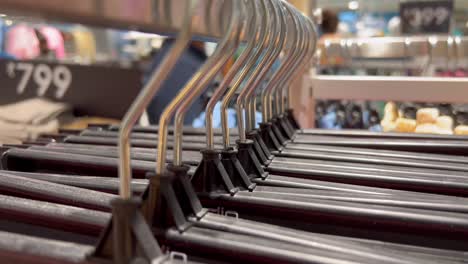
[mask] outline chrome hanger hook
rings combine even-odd
[[[299,78],[303,76],[304,72],[310,68],[313,57],[317,48],[318,38],[318,31],[314,22],[310,19],[304,16],[302,16],[305,21],[306,31],[308,40],[307,43],[309,44],[306,49],[303,58],[299,67],[290,78],[290,85],[283,85],[285,92],[287,95],[287,99],[286,101],[288,109],[291,104],[292,97],[291,92],[292,94],[292,84],[296,83]]]
[[[124,199],[130,199],[132,194],[131,189],[132,172],[131,167],[130,142],[130,136],[133,126],[144,111],[151,100],[161,87],[161,86],[175,65],[178,59],[183,53],[192,37],[192,31],[191,24],[194,7],[199,2],[196,0],[187,0],[185,3],[185,11],[183,23],[180,32],[177,36],[174,46],[170,50],[154,73],[149,81],[134,101],[125,115],[120,126],[118,148],[119,146],[119,167],[118,169],[120,182],[119,195]]]
[[[249,89],[244,100],[244,104],[248,110],[246,114],[246,124],[247,131],[254,129],[256,125],[256,106],[255,108],[256,101],[257,91],[262,90],[265,85],[264,81],[272,72],[272,68],[274,64],[279,58],[284,47],[286,42],[286,36],[288,29],[287,30],[286,16],[284,15],[283,8],[280,1],[276,1],[278,13],[277,12],[279,24],[278,44],[275,44],[275,48],[268,62],[263,66],[262,71],[256,81],[252,86],[252,89]]]
[[[255,68],[247,83],[236,100],[236,108],[240,140],[245,142],[246,137],[243,114],[244,116],[244,107],[253,92],[261,83],[280,53],[285,41],[285,22],[280,9],[279,3],[275,0],[271,0],[274,10],[276,27],[280,30],[273,30],[275,38],[269,44],[268,48],[259,64]]]
[[[222,102],[221,111],[222,125],[223,131],[224,147],[226,148],[230,147],[230,136],[228,124],[228,115],[227,110],[230,102],[233,97],[245,79],[248,75],[251,69],[253,69],[256,62],[260,57],[264,49],[268,47],[268,42],[270,38],[270,34],[272,30],[267,30],[270,24],[274,28],[275,20],[271,16],[271,0],[261,0],[260,3],[261,11],[258,13],[262,14],[262,19],[260,24],[258,41],[255,41],[259,44],[255,48],[255,52],[248,60],[246,64],[243,68],[238,75],[231,88],[227,93]],[[245,133],[243,139],[241,135],[241,141],[244,140],[245,142]]]
[[[207,135],[207,149],[214,149],[213,117],[213,113],[215,106],[222,97],[237,74],[241,68],[245,66],[248,58],[253,54],[256,44],[255,40],[257,36],[257,24],[259,21],[257,18],[257,10],[262,9],[259,5],[258,1],[245,1],[247,5],[247,18],[245,30],[247,36],[246,43],[247,41],[247,46],[235,62],[232,67],[223,79],[220,85],[216,90],[209,101],[205,111]],[[228,126],[226,118],[223,118],[222,110],[221,112],[223,131],[225,130],[224,126]],[[228,135],[228,142],[224,144],[226,149],[230,144]]]
[[[291,61],[290,67],[271,91],[273,101],[271,104],[275,103],[275,107],[270,107],[270,113],[271,117],[279,116],[283,113],[284,109],[284,98],[282,97],[285,85],[287,85],[287,81],[289,76],[295,72],[300,64],[301,59],[301,55],[306,51],[307,45],[306,31],[303,19],[298,13],[295,13],[295,19],[297,23],[295,29],[297,35],[298,33],[298,44],[296,49],[296,53]]]
[[[268,83],[266,87],[262,91],[261,95],[262,99],[262,115],[264,122],[268,122],[272,117],[272,97],[271,97],[273,89],[278,83],[281,79],[283,75],[287,72],[298,52],[298,48],[297,46],[302,45],[302,39],[298,40],[299,34],[296,30],[287,32],[291,35],[287,38],[289,38],[289,42],[292,46],[297,45],[293,48],[289,49],[288,55],[286,54],[283,62],[279,69],[275,71],[274,75]],[[293,12],[286,6],[285,6],[287,13],[292,19],[295,28],[297,29],[298,23]]]
[[[293,20],[296,21],[296,26],[295,31],[298,36],[297,47],[294,48],[295,53],[291,55],[288,65],[285,68],[285,70],[278,81],[273,83],[273,87],[268,93],[268,99],[270,103],[268,110],[269,112],[269,118],[274,118],[272,117],[279,114],[283,111],[282,107],[282,103],[284,101],[282,97],[282,90],[288,85],[288,81],[293,74],[297,71],[302,61],[301,55],[306,51],[308,44],[306,36],[307,31],[303,15],[298,12],[293,8],[289,5],[284,5],[291,13],[294,18]],[[272,94],[276,94],[275,99],[275,113],[273,113],[273,109],[271,105],[273,104]]]
[[[157,173],[160,174],[164,172],[166,160],[167,136],[167,132],[168,124],[174,113],[176,114],[175,121],[174,135],[175,139],[174,146],[174,165],[181,165],[181,160],[182,138],[184,114],[191,103],[204,89],[218,72],[237,47],[239,40],[241,28],[242,14],[238,5],[243,3],[233,0],[229,0],[233,11],[230,19],[228,32],[223,38],[212,56],[211,55],[201,68],[194,74],[190,80],[165,109],[161,117],[159,124],[158,150],[157,165]]]
[[[243,1],[231,0],[232,2],[233,13],[227,33],[228,38],[225,39],[219,44],[214,53],[210,58],[214,63],[209,69],[207,66],[207,71],[202,74],[203,78],[201,82],[196,85],[193,89],[191,95],[187,97],[181,104],[175,115],[175,126],[174,130],[175,142],[175,148],[174,165],[182,165],[182,133],[185,114],[194,100],[200,96],[201,94],[208,86],[235,52],[240,44],[240,39],[243,27],[244,27],[246,19],[243,18],[245,4]]]

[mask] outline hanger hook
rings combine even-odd
[[[192,34],[191,21],[192,23],[193,7],[199,2],[196,0],[185,0],[185,11],[183,23],[180,31],[177,36],[175,44],[164,58],[159,67],[153,73],[149,81],[138,95],[123,118],[119,133],[119,172],[120,184],[119,193],[121,198],[128,199],[132,197],[131,187],[132,172],[131,170],[130,143],[129,139],[132,128],[151,100],[161,87],[162,84],[175,65],[178,59],[182,54],[190,41]]]
[[[279,2],[275,0],[271,0],[272,5],[273,3],[275,23],[279,29],[274,31],[275,37],[268,47],[259,64],[255,68],[252,74],[237,99],[235,104],[236,108],[240,140],[245,141],[246,137],[243,114],[244,116],[244,107],[246,104],[246,100],[251,93],[259,86],[270,69],[276,59],[279,55],[284,44],[285,38],[285,25],[284,19],[280,10]]]
[[[275,72],[270,80],[266,86],[262,91],[261,95],[262,99],[262,112],[263,122],[268,122],[272,117],[272,99],[271,97],[273,88],[276,86],[291,65],[296,54],[297,54],[298,48],[297,46],[295,48],[291,48],[289,53],[284,55],[285,57],[282,64]],[[296,45],[302,45],[302,40],[298,40],[299,32],[293,30],[289,31],[290,37],[288,37],[289,41],[293,46]],[[297,22],[295,17],[292,11],[286,6],[287,13],[292,19],[293,23],[296,28]]]
[[[306,50],[302,60],[301,64],[291,77],[291,83],[295,83],[299,78],[303,76],[304,71],[309,69],[312,59],[317,49],[318,37],[318,31],[314,22],[310,18],[304,17],[306,23],[305,26],[310,30],[307,30],[308,34],[308,39],[307,43],[309,44]],[[287,99],[288,108],[291,104],[292,97],[291,94],[292,93],[291,84],[285,88],[288,95],[288,101]]]
[[[284,112],[284,103],[283,92],[289,84],[290,77],[299,69],[301,62],[301,55],[303,55],[306,50],[308,45],[306,35],[307,31],[304,19],[302,15],[296,12],[289,7],[294,14],[295,19],[297,20],[296,27],[296,31],[299,36],[297,51],[290,63],[290,67],[278,82],[272,90],[272,92],[275,96],[275,108],[270,107],[270,115],[275,116],[279,115]],[[272,109],[276,112],[271,112]]]
[[[289,30],[287,20],[286,13],[282,4],[282,1],[278,1],[279,10],[279,15],[281,23],[281,30],[280,43],[277,47],[276,53],[273,55],[272,60],[269,64],[270,66],[268,70],[269,76],[269,80],[271,80],[277,71],[272,69],[273,64],[278,61],[283,51],[284,55],[283,47],[286,51],[288,49],[285,47],[287,38],[292,32]],[[246,100],[248,110],[247,121],[249,123],[246,130],[253,130],[256,125],[256,102],[257,96],[260,90],[260,99],[263,104],[263,98],[262,96],[265,89],[270,81],[267,83],[263,82],[263,85],[258,85],[252,88],[254,89],[250,91],[249,90]],[[268,120],[263,118],[263,108],[262,110],[262,122],[268,122]],[[293,41],[288,41],[291,43]]]
[[[181,144],[183,125],[183,113],[193,100],[207,85],[216,74],[224,63],[229,57],[231,52],[237,47],[235,43],[238,42],[240,28],[241,14],[239,9],[236,5],[237,1],[231,0],[227,2],[233,5],[231,9],[233,11],[230,20],[228,32],[223,38],[221,42],[216,49],[215,52],[192,77],[189,81],[165,109],[161,116],[159,124],[158,150],[157,157],[157,164],[156,171],[158,175],[164,172],[166,160],[167,134],[168,124],[177,109],[174,133],[175,140],[174,153],[174,164],[181,164]]]
[[[234,63],[232,67],[223,79],[221,83],[212,96],[208,103],[205,111],[207,135],[207,149],[214,149],[213,115],[213,113],[215,106],[221,98],[241,68],[245,66],[248,58],[251,56],[254,51],[256,44],[255,40],[257,35],[256,27],[258,22],[256,10],[260,9],[258,1],[245,1],[248,6],[247,8],[248,18],[245,25],[244,31],[247,36],[246,38],[247,46]],[[226,118],[221,118],[222,123],[224,128],[224,122],[226,122],[225,126],[228,126]],[[228,142],[226,148],[229,147],[229,140]]]
[[[181,165],[182,145],[182,138],[183,122],[185,114],[189,107],[193,102],[195,98],[199,97],[201,94],[208,86],[235,52],[240,44],[240,39],[243,27],[244,27],[246,19],[243,19],[244,8],[245,6],[243,1],[234,0],[230,0],[232,5],[233,12],[228,30],[227,37],[220,42],[213,55],[208,59],[213,61],[213,65],[207,67],[205,72],[202,72],[203,80],[192,89],[192,96],[185,99],[181,104],[175,115],[175,127],[174,131],[175,139],[175,143],[174,151],[175,149],[174,164],[177,165]],[[214,145],[213,139],[211,144]]]
[[[288,65],[286,73],[283,75],[283,79],[277,82],[275,88],[274,86],[273,91],[277,92],[276,105],[277,114],[284,112],[285,108],[284,106],[283,91],[291,85],[291,80],[294,80],[295,74],[302,73],[302,66],[304,62],[308,63],[315,53],[307,51],[316,44],[316,36],[313,34],[309,34],[309,39],[307,39],[307,32],[314,32],[313,28],[309,28],[310,24],[308,20],[301,14],[294,9],[289,4],[285,3],[286,7],[287,5],[291,11],[291,12],[295,12],[296,18],[298,19],[300,36],[301,36],[302,47],[297,48],[298,51],[291,61],[292,61],[291,65]]]
[[[259,28],[259,35],[257,43],[261,43],[256,47],[255,52],[248,60],[244,68],[240,72],[237,77],[232,86],[227,93],[222,102],[221,109],[221,113],[223,133],[224,145],[226,148],[230,147],[230,137],[229,128],[227,123],[228,117],[227,109],[231,100],[249,73],[254,67],[256,62],[260,57],[263,52],[263,50],[267,48],[271,33],[274,29],[275,20],[271,16],[271,7],[272,5],[271,0],[261,0],[260,3],[262,4],[260,14],[264,14],[260,17],[262,17],[261,24]],[[269,24],[273,30],[268,30],[270,29]],[[245,134],[243,139],[245,142]]]

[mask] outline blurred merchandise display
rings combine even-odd
[[[328,38],[326,32],[322,31],[322,36],[319,54],[320,58],[319,73],[330,75],[361,75],[394,76],[427,76],[450,77],[465,77],[468,69],[467,60],[468,49],[466,36],[468,29],[468,1],[454,1],[450,0],[430,1],[374,1],[370,0],[350,1],[341,0],[333,1],[318,0],[317,4],[322,12],[326,14],[335,14],[337,20],[333,38]],[[321,28],[327,27],[327,19],[322,23]]]
[[[75,64],[93,64],[118,65],[128,67],[143,65],[145,59],[154,55],[161,46],[164,37],[154,34],[131,31],[97,28],[77,24],[55,23],[47,23],[39,19],[27,18],[19,16],[0,14],[0,58],[23,60],[44,60]]]
[[[71,117],[70,107],[66,104],[54,102],[44,99],[38,98],[34,98],[7,105],[0,106],[0,144],[18,144],[25,141],[35,140],[39,135],[47,133],[57,133],[61,122]]]
[[[315,125],[317,128],[334,129],[364,129],[377,132],[382,130],[380,124],[380,116],[376,104],[350,102],[335,100],[317,100],[316,105]]]
[[[468,129],[468,113],[466,105],[436,104],[406,103],[397,104],[393,102],[389,102],[385,105],[384,114],[381,123],[384,132],[397,132],[420,133],[439,134],[452,135],[450,134],[463,135],[467,135]]]
[[[324,40],[320,46],[318,72],[322,74],[331,75],[361,75],[396,76],[424,76],[447,77],[466,77],[468,68],[468,37],[448,36],[409,36],[407,37],[353,38],[342,39],[338,38]]]

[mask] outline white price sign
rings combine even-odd
[[[35,64],[24,62],[9,62],[6,66],[6,71],[9,78],[16,78],[19,74],[19,82],[17,83],[16,90],[17,94],[23,94],[27,86],[28,86],[32,81],[37,88],[35,93],[39,96],[44,96],[51,87],[55,87],[55,97],[58,99],[62,98],[66,93],[72,82],[72,74],[69,68],[63,65],[51,66],[44,64]]]

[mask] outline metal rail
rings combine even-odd
[[[339,56],[356,58],[379,59],[389,59],[431,55],[434,57],[455,57],[462,58],[468,56],[468,37],[438,36],[416,36],[412,37],[382,37],[337,39],[323,40],[322,56]]]
[[[63,0],[0,0],[0,9],[2,13],[14,15],[26,15],[43,19],[47,21],[60,21],[72,23],[78,23],[113,28],[128,29],[157,34],[175,36],[182,28],[184,16],[183,11],[188,3],[184,0],[81,0],[77,1]],[[223,0],[200,0],[192,18],[192,27],[195,38],[203,40],[215,40],[223,36],[223,30],[229,21],[232,7]],[[212,17],[217,17],[216,22],[210,21]]]
[[[387,77],[355,76],[317,76],[310,78],[307,85],[312,89],[310,92],[314,99],[334,99],[357,100],[388,100],[403,101],[426,102],[468,103],[468,78],[448,78],[426,77]]]

